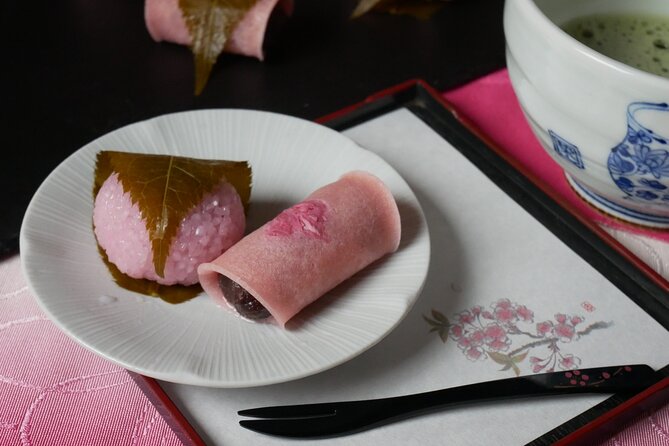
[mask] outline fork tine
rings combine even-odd
[[[343,421],[336,416],[328,416],[330,417],[311,418],[306,423],[304,418],[253,420],[242,420],[238,423],[245,428],[260,433],[282,437],[297,438],[311,438],[335,436],[340,434],[349,432],[361,426],[352,425],[350,422]]]
[[[300,419],[332,416],[336,414],[335,403],[321,403],[319,404],[311,404],[276,406],[265,407],[242,410],[238,411],[238,415],[257,418],[272,418],[281,419],[302,418]]]
[[[278,436],[296,438],[315,438],[330,437],[348,433],[357,432],[380,424],[390,416],[395,415],[393,410],[388,406],[388,398],[379,400],[351,401],[290,406],[269,407],[239,411],[240,415],[271,418],[254,420],[240,420],[240,426],[261,433]]]

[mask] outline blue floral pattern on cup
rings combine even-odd
[[[657,134],[652,130],[641,125],[635,117],[636,112],[642,110],[651,110],[665,112],[669,112],[669,105],[665,103],[633,102],[627,108],[627,133],[624,140],[612,149],[609,155],[607,165],[611,177],[620,190],[625,193],[625,197],[634,201],[663,203],[669,206],[669,140]]]
[[[580,151],[577,146],[571,143],[551,130],[547,130],[551,138],[555,152],[563,158],[570,162],[580,169],[585,169],[584,163],[583,163]]]

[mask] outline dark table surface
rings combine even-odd
[[[266,61],[224,54],[215,67],[208,85],[200,97],[193,96],[193,66],[191,52],[185,47],[152,41],[143,23],[143,0],[66,0],[43,2],[5,0],[0,6],[0,46],[2,50],[0,132],[3,138],[0,186],[4,192],[0,237],[10,249],[14,246],[26,206],[39,184],[63,159],[89,141],[123,125],[170,112],[204,108],[245,108],[274,111],[312,120],[360,101],[373,93],[409,79],[421,78],[439,90],[449,89],[504,66],[504,40],[502,28],[503,0],[453,0],[429,19],[371,13],[353,21],[348,18],[354,6],[354,0],[296,0],[292,17],[273,16],[265,40]]]

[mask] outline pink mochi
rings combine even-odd
[[[344,175],[337,181],[315,191],[302,202],[286,210],[260,228],[245,237],[212,262],[202,264],[197,268],[200,282],[207,294],[221,305],[227,302],[218,284],[219,275],[223,275],[240,285],[264,306],[281,326],[303,309],[340,283],[380,258],[397,250],[400,241],[401,225],[397,205],[391,193],[381,180],[367,172],[355,171]]]
[[[163,278],[157,275],[153,261],[153,251],[145,221],[137,204],[132,201],[130,193],[126,192],[118,178],[118,174],[113,173],[102,185],[96,196],[93,214],[94,232],[99,245],[105,252],[109,260],[123,273],[135,279],[148,279],[166,285],[192,285],[198,282],[197,268],[199,264],[213,260],[230,246],[242,238],[245,226],[245,217],[243,205],[235,188],[227,182],[223,182],[209,194],[179,222],[175,222],[179,227],[170,247],[164,271]]]
[[[257,58],[263,61],[263,52],[262,47],[266,28],[271,14],[278,2],[281,1],[284,12],[288,15],[292,14],[293,0],[258,0],[237,26],[227,43],[224,50],[228,52]],[[150,35],[156,41],[166,41],[184,45],[190,45],[192,39],[189,33],[179,7],[178,0],[145,0],[145,22]]]

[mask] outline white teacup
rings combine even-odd
[[[669,0],[506,0],[504,15],[504,27],[507,44],[507,65],[512,84],[528,122],[544,148],[563,169],[575,190],[587,201],[607,213],[628,221],[652,227],[669,227],[669,79],[631,67],[601,54],[581,43],[562,30],[560,26],[575,18],[597,13],[629,13],[656,14],[669,17]]]

